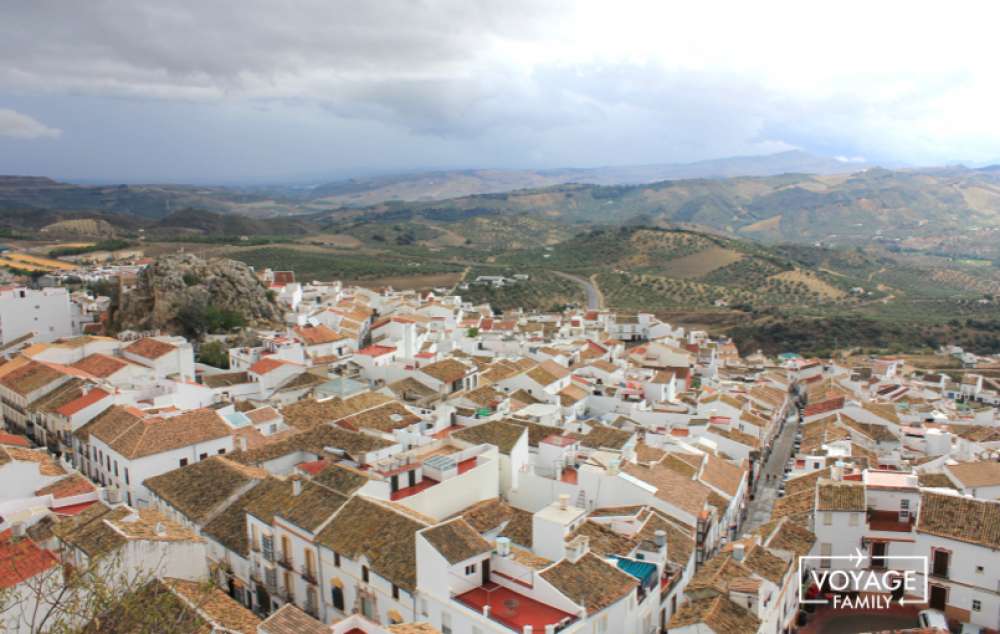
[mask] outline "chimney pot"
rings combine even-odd
[[[564,510],[568,509],[569,505],[569,500],[570,496],[567,494],[559,494],[559,503],[560,509]]]
[[[292,496],[299,496],[301,493],[302,484],[300,479],[296,478],[292,480]]]

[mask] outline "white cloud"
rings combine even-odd
[[[48,126],[30,116],[18,112],[10,109],[0,109],[0,137],[8,137],[18,139],[58,138],[63,131]]]

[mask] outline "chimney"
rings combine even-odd
[[[296,477],[292,479],[292,495],[297,497],[301,494],[302,484],[300,478]]]
[[[509,538],[505,537],[498,537],[496,541],[496,547],[498,556],[503,557],[509,557],[511,550],[511,543]]]
[[[158,537],[162,537],[166,535],[165,525],[161,522],[157,522],[154,529],[155,533]]]
[[[583,535],[579,535],[567,544],[567,552],[566,557],[570,562],[575,563],[579,561],[589,550],[589,538]]]
[[[732,556],[734,560],[739,561],[743,561],[745,552],[745,545],[741,542],[734,542],[732,545]]]
[[[561,510],[567,510],[569,506],[569,502],[570,496],[567,494],[560,494],[558,500],[559,498],[559,506]]]
[[[608,475],[617,475],[620,470],[620,464],[621,460],[620,457],[614,456],[609,462],[607,469]]]

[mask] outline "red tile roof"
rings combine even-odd
[[[157,359],[177,349],[172,345],[153,338],[145,338],[137,341],[126,347],[124,351],[149,359]]]
[[[395,352],[396,348],[391,346],[386,346],[375,344],[359,350],[355,354],[375,357]]]
[[[807,417],[821,414],[844,408],[845,398],[841,396],[834,398],[807,405],[803,410],[803,416]]]
[[[0,445],[4,445],[26,447],[30,447],[30,442],[26,437],[19,435],[0,432]]]
[[[276,369],[285,365],[300,365],[293,362],[275,358],[265,357],[253,364],[249,369],[250,372],[260,375],[266,374]]]
[[[64,416],[71,416],[89,406],[94,404],[112,395],[100,388],[94,388],[82,396],[56,409],[57,413]]]
[[[128,365],[126,361],[104,354],[96,353],[87,356],[69,366],[81,370],[96,377],[105,378],[120,370]]]
[[[26,538],[14,540],[10,530],[0,533],[0,588],[4,589],[13,587],[55,566],[57,561],[52,553],[39,547],[32,541]]]

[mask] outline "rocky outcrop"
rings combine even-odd
[[[117,328],[138,330],[155,329],[174,332],[183,331],[181,320],[182,314],[190,314],[192,307],[208,307],[237,314],[250,325],[278,321],[282,313],[265,286],[246,263],[221,258],[203,259],[190,254],[161,256],[141,272],[134,289],[123,294],[114,318]]]

